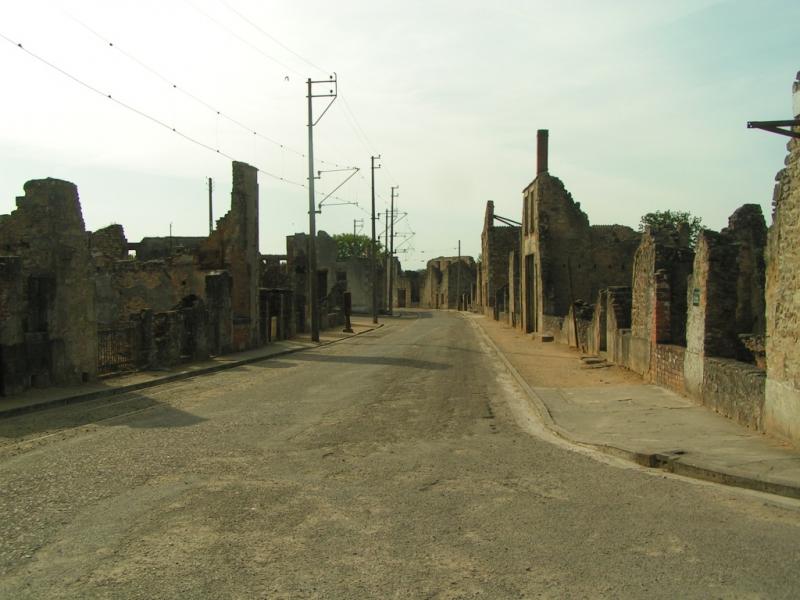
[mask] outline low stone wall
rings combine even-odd
[[[704,362],[703,394],[703,403],[719,413],[749,428],[759,431],[764,431],[764,411],[766,372],[753,365],[731,359],[717,358],[706,358]]]
[[[651,373],[652,381],[657,384],[667,387],[681,394],[685,394],[684,364],[686,348],[680,346],[665,344],[657,344],[653,356]]]
[[[628,341],[628,347],[623,357],[625,361],[622,365],[646,378],[649,377],[651,362],[651,344],[649,339],[635,336],[631,333]]]
[[[543,315],[540,330],[542,334],[552,335],[557,343],[566,343],[566,341],[562,339],[562,330],[564,319],[564,317],[559,317],[548,315]]]

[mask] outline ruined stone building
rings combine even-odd
[[[230,211],[217,221],[215,230],[208,237],[174,238],[145,238],[137,243],[127,244],[121,227],[115,226],[93,233],[91,237],[92,251],[95,258],[99,323],[107,325],[128,321],[131,315],[146,309],[156,313],[169,311],[185,302],[203,303],[221,320],[211,335],[210,351],[215,354],[232,350],[237,351],[255,347],[263,342],[259,319],[259,291],[261,267],[258,230],[259,198],[256,169],[244,163],[234,162],[232,166],[233,181]],[[127,252],[120,257],[119,246],[126,244]],[[227,322],[226,310],[232,311],[231,322]],[[131,251],[135,252],[135,259],[127,255]],[[119,238],[116,242],[109,242],[115,235]]]
[[[476,302],[478,309],[496,319],[500,319],[502,315],[509,315],[512,322],[516,322],[516,317],[519,313],[519,294],[515,292],[514,286],[518,284],[519,272],[514,273],[514,265],[519,263],[518,256],[521,240],[520,236],[521,228],[515,221],[495,214],[494,201],[487,201],[483,229],[481,235],[481,255],[477,273],[477,293]]]
[[[641,238],[639,233],[625,226],[590,226],[587,216],[566,189],[562,181],[548,173],[548,132],[541,129],[538,133],[537,176],[523,191],[522,236],[519,261],[520,285],[519,290],[521,313],[520,324],[524,331],[558,334],[574,302],[580,300],[586,303],[592,302],[601,288],[630,284],[634,254]],[[508,270],[513,273],[513,266]]]
[[[410,308],[419,307],[421,295],[421,286],[423,279],[424,272],[420,271],[406,271],[402,270],[399,260],[395,259],[395,270],[393,290],[393,302],[392,306],[396,308]]]
[[[317,290],[319,302],[321,327],[326,328],[343,322],[343,295],[347,291],[348,273],[347,266],[337,261],[337,245],[335,240],[324,231],[319,231],[316,238],[317,272]],[[294,319],[293,332],[302,332],[310,330],[311,306],[309,301],[308,258],[308,234],[298,233],[287,237],[287,258],[293,294],[293,311]]]
[[[759,205],[747,204],[734,211],[722,232],[702,230],[693,248],[687,226],[637,232],[622,226],[593,226],[559,179],[548,174],[547,131],[538,133],[537,177],[524,189],[520,248],[503,248],[505,264],[492,255],[492,239],[488,234],[494,206],[488,205],[484,221],[483,260],[478,277],[478,306],[485,311],[499,280],[508,288],[508,320],[541,339],[555,339],[634,370],[649,381],[668,386],[753,429],[775,433],[800,443],[800,361],[795,347],[800,328],[796,273],[800,265],[792,261],[800,234],[800,184],[800,141],[791,140],[785,169],[778,173],[772,226],[768,232]],[[423,296],[435,304],[436,298],[429,285]],[[435,282],[435,263],[427,276]],[[504,279],[495,276],[505,267]],[[514,314],[519,297],[519,318]],[[497,318],[497,309],[488,312]]]
[[[76,185],[56,179],[45,179],[26,182],[23,196],[16,199],[16,209],[11,214],[0,216],[0,393],[7,395],[20,392],[29,387],[81,383],[97,376],[97,322],[91,258]]]
[[[687,227],[647,229],[640,234],[619,226],[592,227],[559,180],[547,174],[547,137],[540,131],[538,176],[524,191],[521,273],[522,320],[525,330],[545,334],[638,372],[648,381],[667,386],[748,427],[800,442],[800,355],[795,347],[799,333],[796,247],[800,248],[800,185],[800,141],[791,139],[785,168],[777,174],[772,227],[768,230],[759,205],[747,204],[734,211],[723,231],[701,230],[693,248]],[[509,282],[514,271],[509,254]]]
[[[760,206],[752,204],[737,209],[730,218],[728,227],[719,232],[704,230],[699,234],[696,247],[692,249],[687,228],[646,229],[636,254],[631,285],[610,287],[599,292],[594,307],[577,319],[580,331],[587,330],[586,337],[578,340],[588,351],[641,374],[645,379],[687,395],[748,427],[763,431],[764,384],[763,357],[758,340],[763,340],[765,305],[764,298],[766,227]]]
[[[365,257],[349,257],[344,263],[347,285],[347,289],[351,294],[352,310],[356,313],[371,313],[372,307],[372,264],[370,259]],[[377,260],[376,270],[377,274],[376,280],[378,288],[377,301],[377,310],[381,312],[386,310],[387,303],[385,291],[387,287],[387,281],[383,260]]]
[[[112,225],[92,233],[85,231],[76,185],[53,179],[29,181],[14,213],[0,218],[0,393],[16,393],[28,387],[81,382],[110,371],[171,365],[183,360],[254,347],[265,341],[259,287],[261,261],[258,249],[258,196],[257,169],[234,161],[230,212],[218,221],[216,230],[206,238],[147,238],[130,245],[120,225]]]
[[[477,279],[477,266],[473,258],[469,256],[455,257],[439,257],[428,261],[421,288],[420,299],[420,306],[425,308],[448,309],[465,309],[472,304],[472,295]]]

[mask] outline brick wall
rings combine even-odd
[[[684,373],[685,347],[668,344],[657,344],[652,355],[652,381],[658,385],[662,385],[682,394],[685,394]]]

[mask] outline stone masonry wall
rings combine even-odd
[[[580,301],[593,302],[601,288],[630,284],[635,252],[639,245],[641,235],[630,228],[618,225],[602,226],[590,226],[588,218],[566,189],[561,180],[546,173],[540,173],[531,185],[524,190],[521,271],[522,310],[525,331],[533,331],[537,322],[542,332],[543,315],[566,316],[572,301]],[[529,314],[534,322],[528,324]]]
[[[768,237],[766,288],[766,343],[767,375],[764,425],[766,430],[800,443],[800,354],[797,343],[800,338],[800,234],[800,139],[794,138],[788,142],[785,166],[777,175],[773,203],[773,222]],[[800,93],[800,82],[794,82],[794,94]]]
[[[259,192],[256,168],[241,162],[233,161],[232,166],[233,182],[231,196],[231,209],[225,216],[218,220],[216,230],[200,245],[199,252],[201,269],[210,270],[226,269],[232,276],[232,306],[234,313],[234,350],[241,350],[259,345],[259,285],[261,266],[259,247]]]
[[[27,301],[29,312],[33,305],[37,313],[28,317],[26,331],[36,323],[36,342],[29,335],[27,343],[48,344],[47,358],[49,382],[41,383],[72,384],[93,378],[97,372],[97,347],[94,288],[91,278],[91,266],[88,238],[83,221],[77,187],[72,183],[55,179],[28,181],[24,187],[25,196],[17,198],[17,209],[9,215],[0,216],[0,255],[21,257],[22,278],[27,279]]]
[[[766,375],[764,371],[752,365],[734,360],[722,358],[706,358],[704,368],[703,403],[723,415],[749,428],[763,432],[763,415],[764,411]]]
[[[170,310],[186,297],[192,295],[203,298],[205,294],[205,278],[207,271],[202,271],[193,256],[181,255],[165,260],[157,260],[142,262],[132,259],[115,261],[97,266],[94,279],[97,301],[97,320],[100,325],[107,325],[127,321],[130,315],[145,309],[150,309],[157,312]]]

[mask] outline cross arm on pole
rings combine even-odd
[[[791,120],[765,121],[751,121],[747,122],[747,128],[754,129],[758,129],[790,137],[800,138],[800,133],[791,129],[783,129],[783,127],[796,127],[800,126],[800,119],[795,119]]]

